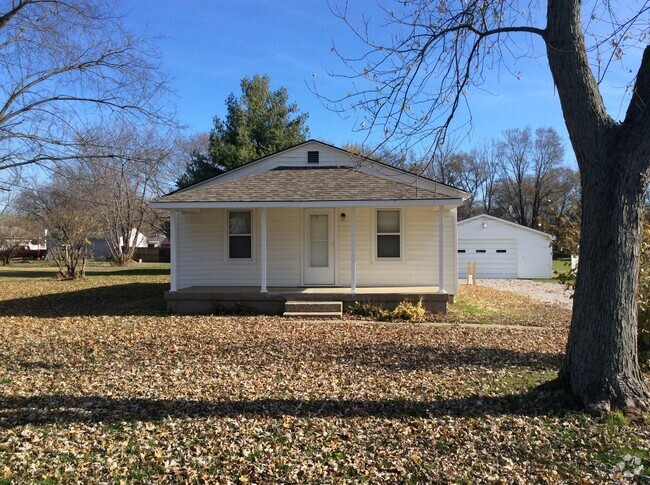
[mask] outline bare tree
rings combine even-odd
[[[112,260],[118,265],[125,265],[132,260],[139,241],[138,237],[145,225],[153,219],[153,213],[149,206],[149,201],[152,197],[161,194],[160,181],[167,173],[167,161],[173,148],[173,144],[153,130],[138,132],[125,124],[112,127],[101,127],[86,134],[84,142],[84,150],[74,164],[74,175],[67,181],[78,193],[91,194],[94,202],[88,210],[94,213],[98,222],[101,226],[112,255]],[[99,146],[111,148],[103,150]]]
[[[543,212],[555,198],[568,190],[560,181],[558,169],[564,161],[564,149],[559,135],[555,129],[549,127],[536,129],[532,160],[533,162],[531,209],[531,227],[538,227],[542,225]]]
[[[500,178],[498,188],[499,195],[498,202],[502,210],[510,214],[517,224],[526,226],[530,225],[530,221],[527,184],[527,179],[532,163],[530,156],[533,144],[530,128],[522,129],[509,129],[503,132],[503,140],[498,142],[497,147],[500,169]]]
[[[187,172],[189,165],[199,159],[208,161],[210,157],[209,152],[210,132],[198,132],[188,135],[177,134],[173,139],[171,149],[168,156],[164,159],[164,166],[160,168],[158,185],[161,193],[166,193],[178,189],[176,182]]]
[[[394,150],[385,145],[376,145],[352,143],[342,144],[343,149],[355,155],[374,160],[396,167],[403,170],[412,170],[412,167],[418,165],[417,156],[413,150]],[[430,174],[421,173],[420,175],[426,176],[430,176]]]
[[[85,268],[87,260],[90,255],[89,238],[98,232],[99,226],[93,214],[89,209],[89,200],[77,192],[70,186],[65,178],[55,178],[52,186],[23,192],[20,198],[20,208],[21,212],[36,221],[49,230],[48,251],[56,263],[59,269],[58,277],[68,281],[85,277]]]
[[[468,193],[468,198],[458,212],[459,219],[466,219],[478,212],[475,204],[479,197],[487,175],[483,162],[478,156],[478,152],[474,150],[467,152],[457,149],[458,143],[448,139],[435,150],[433,156],[430,160],[422,160],[410,167],[412,172],[425,174],[431,178],[441,182],[458,188]]]
[[[546,24],[542,26],[543,14],[534,11],[535,3],[512,0],[444,1],[417,0],[395,3],[384,9],[386,18],[378,42],[371,36],[372,26],[367,21],[354,31],[365,46],[359,56],[340,56],[349,70],[343,75],[354,78],[355,92],[330,101],[334,110],[355,109],[364,128],[381,132],[387,140],[405,144],[426,142],[435,147],[444,138],[461,103],[472,101],[466,95],[487,78],[493,66],[511,67],[513,56],[530,55],[538,41],[542,41],[581,174],[582,200],[581,259],[578,272],[573,315],[564,363],[556,383],[565,387],[581,400],[587,410],[596,414],[608,413],[613,403],[629,411],[650,406],[650,392],[639,367],[637,344],[637,301],[643,201],[650,172],[650,48],[647,35],[650,1],[614,6],[608,0],[594,2],[592,10],[583,12],[581,0],[546,0]],[[617,121],[608,114],[598,85],[615,61],[637,47],[644,49],[635,80],[631,84],[631,98],[623,121]],[[345,9],[334,11],[354,29]]]
[[[556,252],[566,256],[579,253],[580,226],[581,220],[581,206],[580,173],[569,168],[565,167],[555,171],[554,176],[557,191],[548,208],[542,223],[545,231],[551,233],[556,237],[554,244]]]
[[[496,146],[496,141],[489,142],[485,141],[477,149],[477,161],[480,165],[484,173],[483,181],[480,187],[480,193],[483,213],[492,215],[494,211],[494,204],[498,177],[499,169],[499,165]]]
[[[482,196],[481,191],[486,184],[489,167],[484,164],[479,155],[479,150],[473,149],[470,153],[460,153],[463,161],[462,169],[459,175],[459,183],[458,187],[469,193],[468,199],[459,213],[459,218],[469,218],[481,212],[481,210],[477,203]]]
[[[499,176],[494,186],[496,196],[495,200],[502,212],[521,225],[537,228],[541,226],[544,218],[544,213],[558,193],[564,190],[557,177],[559,168],[564,163],[564,150],[558,133],[552,128],[537,128],[533,137],[531,130],[527,129],[508,129],[503,134],[503,140],[496,142]]]
[[[420,171],[427,173],[429,165],[431,168],[432,178],[448,185],[458,186],[462,164],[462,157],[458,156],[457,142],[448,138],[445,142],[439,145],[434,152],[432,157],[421,166]]]
[[[170,117],[162,108],[162,101],[167,91],[165,78],[160,69],[152,46],[126,29],[120,17],[113,15],[118,3],[112,0],[1,0],[0,5],[0,142],[0,171],[36,163],[56,164],[74,158],[78,150],[79,134],[85,131],[89,123],[96,124],[117,118],[137,126],[160,122],[170,123]]]

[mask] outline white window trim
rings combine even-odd
[[[404,216],[404,212],[402,208],[388,207],[376,207],[373,211],[371,251],[372,249],[372,262],[381,263],[402,263],[406,261],[405,254],[405,245]],[[400,238],[400,257],[377,257],[377,215],[378,211],[398,211],[399,213],[400,230],[399,234]]]
[[[255,229],[257,221],[256,211],[252,209],[225,209],[224,228],[224,262],[228,264],[256,264],[256,233]],[[234,212],[251,212],[251,258],[230,258],[230,242],[229,223],[230,213]]]

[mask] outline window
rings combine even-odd
[[[478,249],[477,248],[476,253],[486,253],[486,250],[484,249]]]
[[[251,211],[233,211],[228,213],[228,255],[229,259],[252,259],[252,215]]]
[[[462,249],[460,249],[459,248],[458,253],[466,253],[466,250]]]
[[[497,248],[496,253],[507,253],[507,250],[503,249],[498,249]]]
[[[401,258],[400,210],[377,210],[376,215],[376,254],[377,258]]]

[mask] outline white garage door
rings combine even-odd
[[[467,262],[476,262],[477,279],[504,278],[517,278],[518,274],[517,257],[517,242],[513,239],[494,239],[480,240],[460,239],[458,245],[458,266],[459,278],[465,278],[466,274]]]

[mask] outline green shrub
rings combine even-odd
[[[403,320],[408,321],[419,322],[423,320],[426,314],[426,310],[423,305],[423,298],[420,297],[419,301],[415,304],[407,300],[400,302],[398,306],[391,312],[393,319]]]
[[[347,310],[350,315],[368,318],[372,318],[384,321],[394,321],[394,320],[418,322],[423,320],[426,314],[426,310],[423,305],[423,300],[421,296],[417,303],[413,303],[407,300],[400,302],[394,310],[390,311],[369,303],[364,303],[356,302]]]
[[[378,306],[367,303],[363,303],[356,301],[347,311],[348,314],[355,316],[367,318],[381,318],[387,311]]]

